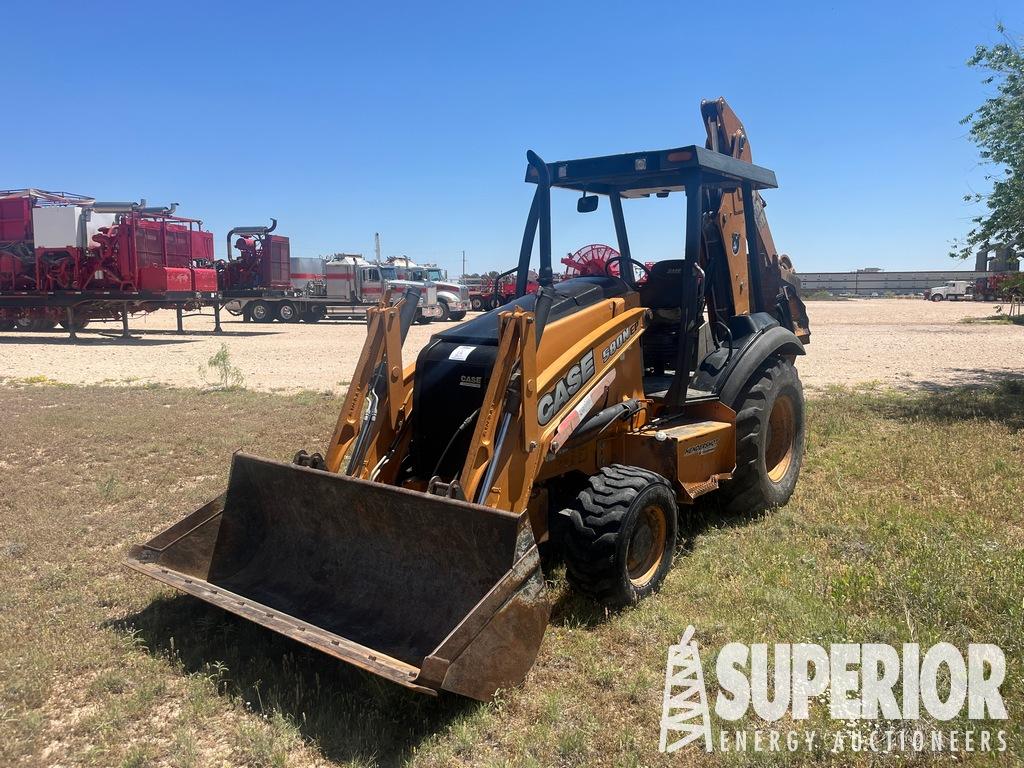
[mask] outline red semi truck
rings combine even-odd
[[[975,301],[1007,301],[1019,296],[1024,292],[1021,285],[1022,281],[1020,272],[1007,272],[1003,273],[991,274],[985,277],[980,277],[975,280],[973,294]]]
[[[213,234],[202,229],[202,221],[174,215],[175,207],[146,207],[145,202],[105,203],[80,195],[25,189],[0,191],[0,330],[47,330],[59,323],[73,333],[93,319],[120,319],[126,324],[128,314],[155,310],[163,306],[192,308],[217,299],[217,274],[211,267],[213,259]]]

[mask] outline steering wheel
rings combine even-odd
[[[631,266],[640,268],[643,272],[643,278],[649,278],[650,274],[650,269],[643,263],[622,255],[618,255],[611,258],[606,262],[604,270],[606,276],[611,277],[617,277],[624,280],[624,278],[621,274],[615,275],[610,272],[610,268],[612,264],[622,262],[628,262]],[[622,271],[620,266],[620,273]]]

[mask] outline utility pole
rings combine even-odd
[[[466,260],[465,251],[463,248],[462,253],[462,274],[460,279],[465,277],[466,273]]]
[[[376,263],[379,265],[381,262],[381,256],[380,237],[379,232],[375,232],[375,247]]]

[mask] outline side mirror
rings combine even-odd
[[[577,202],[577,211],[580,213],[590,213],[598,209],[599,197],[595,195],[589,195],[584,194]]]

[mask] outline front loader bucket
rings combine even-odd
[[[239,453],[234,456],[227,492],[130,553],[127,565],[153,578],[361,668],[427,694],[443,689],[481,700],[489,699],[498,688],[519,684],[535,661],[549,615],[536,544],[526,516]]]

